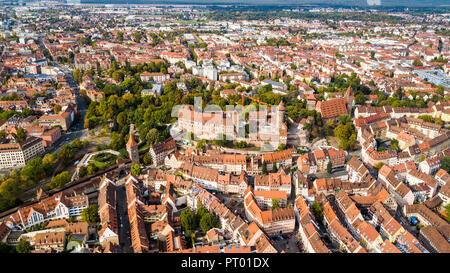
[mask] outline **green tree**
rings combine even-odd
[[[363,93],[358,93],[355,97],[355,103],[360,105],[364,105],[366,100],[366,99]]]
[[[450,156],[445,156],[444,158],[443,156],[441,168],[448,172],[449,174],[450,172]]]
[[[78,83],[81,83],[83,74],[82,73],[79,69],[75,69],[73,72],[73,76],[74,80]]]
[[[350,116],[346,114],[342,114],[344,115],[340,115],[339,118],[339,122],[344,125],[349,124],[347,123],[351,123],[352,120]]]
[[[143,161],[145,165],[147,165],[151,164],[152,160],[152,159],[149,153],[146,153],[143,158]]]
[[[124,77],[124,74],[120,71],[115,71],[114,73],[113,71],[112,77],[115,81],[119,82],[123,81]]]
[[[100,220],[100,218],[98,214],[98,206],[97,204],[93,204],[91,205],[90,205],[84,209],[83,209],[81,213],[81,220],[89,223],[98,223]]]
[[[208,213],[205,213],[201,218],[200,223],[200,227],[204,233],[205,233],[211,229],[212,228],[217,226],[218,224],[217,220],[216,219],[212,214]]]
[[[327,165],[327,171],[330,175],[332,171],[332,164],[330,160]]]
[[[207,209],[203,207],[203,206],[200,200],[198,200],[197,204],[197,208],[196,213],[197,223],[199,223],[199,222],[204,215],[208,213],[209,213]]]
[[[445,206],[445,210],[446,214],[445,219],[448,221],[446,222],[450,222],[450,204],[448,204]]]
[[[26,133],[24,129],[20,127],[19,129],[18,127],[17,134],[17,140],[20,142],[25,140],[26,138]]]
[[[190,232],[194,230],[195,228],[195,217],[192,211],[188,208],[182,211],[180,217],[181,225],[184,231],[186,232]]]
[[[423,66],[423,64],[419,58],[417,59],[415,59],[412,64],[414,66]]]
[[[17,252],[16,251],[15,248],[10,246],[3,242],[0,242],[0,254],[13,253]]]
[[[132,175],[137,176],[141,174],[141,168],[139,164],[134,164],[133,166],[132,164],[131,171]]]
[[[374,167],[378,170],[379,170],[383,167],[384,163],[382,162],[378,162]]]
[[[117,39],[122,42],[124,39],[124,33],[120,31],[117,33]]]
[[[15,198],[20,194],[21,190],[19,184],[20,186],[18,179],[16,179],[11,177],[7,179],[0,184],[0,194],[3,198],[7,199],[11,199]]]
[[[57,114],[62,110],[62,106],[58,104],[55,104],[53,108],[53,112],[56,114]]]
[[[58,159],[64,161],[62,162],[66,165],[71,161],[73,160],[75,156],[74,153],[71,148],[67,145],[63,145],[58,153]]]
[[[399,143],[397,139],[392,138],[391,141],[390,146],[390,150],[397,151],[397,152],[401,151],[399,147]]]
[[[335,126],[334,122],[332,121],[334,120],[328,119],[325,124],[324,127],[325,127],[325,131],[324,133],[329,136],[333,134],[333,129]]]
[[[37,157],[27,162],[26,166],[24,167],[20,173],[21,180],[24,181],[29,181],[38,182],[43,178],[45,177],[47,173],[45,169],[43,168],[45,167],[43,164],[43,159],[39,157]]]
[[[56,188],[60,188],[66,184],[71,181],[71,176],[69,172],[67,171],[63,171],[52,178],[49,184],[45,185],[47,190]]]
[[[321,220],[323,217],[323,208],[321,204],[317,201],[315,201],[312,203],[312,207],[314,215],[316,219]]]
[[[134,34],[134,41],[137,43],[139,43],[142,37],[142,35],[140,31],[136,31]]]
[[[263,174],[267,174],[267,163],[265,162],[263,162],[262,167],[262,172]]]
[[[153,128],[149,130],[146,136],[147,143],[151,145],[152,144],[154,144],[158,142],[160,136],[158,130],[155,128]]]
[[[352,149],[356,140],[356,133],[355,131],[352,123],[348,123],[344,125],[344,124],[340,123],[334,130],[334,134],[340,141],[340,148],[347,151]]]
[[[88,175],[92,175],[96,173],[98,170],[98,168],[93,164],[89,164],[86,168],[86,172]]]
[[[274,210],[280,208],[280,200],[277,198],[273,198],[272,201],[272,210]]]
[[[32,249],[31,243],[26,240],[22,238],[19,242],[16,247],[16,251],[19,253],[30,253]]]
[[[403,96],[403,92],[401,87],[399,87],[394,94],[394,97],[399,98],[397,99],[401,100]]]
[[[205,145],[206,141],[205,139],[202,139],[198,141],[196,145],[197,150],[198,149],[203,149],[201,150],[205,149]]]

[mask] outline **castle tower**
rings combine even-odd
[[[284,122],[284,118],[286,109],[284,105],[284,102],[281,100],[280,104],[278,106],[278,111],[277,116],[278,114],[278,120],[277,120],[279,125],[282,126],[280,125]]]
[[[351,116],[352,108],[354,104],[354,96],[353,91],[351,86],[349,86],[344,95],[344,97],[346,100],[346,104],[349,115]]]
[[[133,134],[130,129],[130,136],[128,141],[126,145],[126,149],[133,164],[139,164],[139,159],[138,144],[135,140],[134,138],[134,134]]]

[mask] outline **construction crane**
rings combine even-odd
[[[248,98],[261,104],[267,105],[267,103],[266,103],[254,98],[247,95],[243,92],[241,93],[242,99],[242,106],[244,106],[244,97]]]

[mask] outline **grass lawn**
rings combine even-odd
[[[117,156],[109,153],[101,153],[92,157],[89,163],[95,166],[99,169],[104,169],[114,164],[115,164],[116,160],[117,160]]]
[[[72,240],[68,242],[67,245],[66,250],[71,250],[72,248],[76,248],[77,246],[81,246],[82,244],[83,243],[79,240]]]

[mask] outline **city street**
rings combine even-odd
[[[69,66],[62,65],[56,62],[52,61],[50,65],[57,67],[63,72],[70,87],[74,89],[78,112],[79,115],[67,132],[63,132],[60,139],[51,147],[46,150],[46,153],[52,153],[56,152],[64,145],[68,144],[72,141],[76,139],[81,139],[88,136],[88,130],[84,128],[84,117],[87,111],[88,106],[83,97],[79,95],[79,86],[75,81],[73,77],[73,70],[68,67]],[[39,45],[43,51],[45,48],[41,39],[39,39]]]
[[[130,225],[128,215],[127,202],[125,185],[122,185],[117,188],[116,195],[116,209],[118,218],[119,232],[119,242],[123,253],[132,253],[133,251],[131,246],[130,233]]]
[[[297,242],[299,242],[299,239],[295,236],[296,232],[292,233],[294,234],[289,234],[290,236],[291,237],[286,239],[281,236],[272,237],[271,239],[273,242],[274,247],[276,248],[278,252],[285,251],[283,252],[290,253],[302,253],[303,251],[298,248]]]

